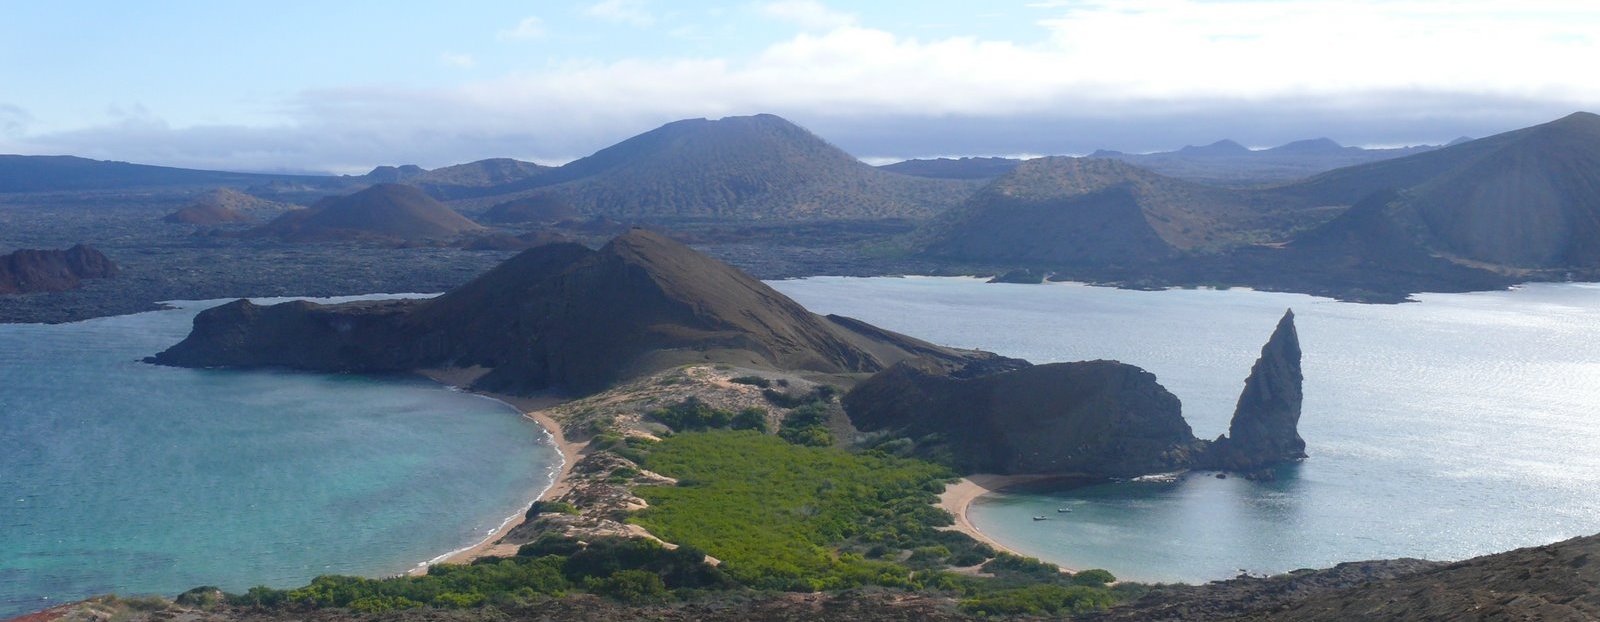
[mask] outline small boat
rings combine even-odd
[[[1040,515],[1042,516],[1037,516],[1033,517],[1034,522],[1035,521],[1042,521],[1049,520],[1048,516],[1044,516]]]
[[[1072,512],[1072,509],[1068,508],[1058,508],[1056,511],[1059,513],[1068,513]]]

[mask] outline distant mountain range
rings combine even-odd
[[[1193,252],[1211,252],[1272,239],[1286,232],[1319,224],[1337,213],[1315,209],[1311,202],[1258,191],[1221,188],[1167,177],[1115,159],[1048,157],[1028,160],[977,193],[968,202],[941,217],[924,229],[926,255],[945,259],[995,261],[1048,266],[1071,265],[1145,265]]]
[[[1439,146],[1427,145],[1387,149],[1370,149],[1342,146],[1328,137],[1297,141],[1269,149],[1252,150],[1232,140],[1223,140],[1204,146],[1186,146],[1175,151],[1138,154],[1107,150],[1099,150],[1085,157],[1124,161],[1166,176],[1207,184],[1229,186],[1253,186],[1289,182],[1341,167],[1394,158],[1435,150]],[[950,159],[915,159],[881,166],[882,169],[915,176],[950,179],[991,179],[1000,177],[1022,163],[1022,159],[990,157]],[[1453,144],[1470,139],[1458,139]]]
[[[804,129],[775,115],[759,115],[716,120],[694,119],[671,123],[557,168],[506,159],[493,159],[430,170],[411,165],[379,167],[363,176],[278,175],[198,171],[64,157],[0,156],[0,192],[108,190],[148,187],[241,187],[256,195],[280,200],[312,193],[345,194],[376,183],[401,183],[419,187],[438,200],[463,200],[479,208],[537,194],[558,196],[582,213],[639,221],[683,219],[771,220],[808,220],[926,218],[959,203],[976,187],[976,183],[899,175],[869,166]]]
[[[494,188],[506,197],[532,190],[563,197],[581,212],[635,220],[706,218],[737,220],[816,220],[882,218],[925,218],[953,206],[973,190],[970,183],[898,175],[869,166],[798,126],[772,114],[714,120],[696,119],[670,123],[563,166],[545,175]]]
[[[1101,151],[1088,158],[1050,157],[1021,162],[994,158],[918,161],[870,167],[800,127],[773,115],[684,120],[661,126],[558,168],[495,158],[428,171],[416,166],[380,167],[363,176],[268,175],[187,170],[65,157],[0,156],[0,192],[240,187],[263,198],[351,196],[375,184],[397,184],[371,194],[406,208],[347,221],[328,205],[285,216],[259,229],[275,237],[344,239],[372,235],[403,239],[453,237],[478,227],[451,208],[524,228],[582,217],[665,224],[842,222],[893,219],[922,223],[908,241],[916,260],[940,265],[1057,271],[1058,276],[1150,285],[1224,282],[1383,300],[1414,291],[1491,287],[1527,279],[1600,278],[1600,116],[1581,112],[1547,124],[1441,147],[1368,150],[1317,138],[1254,151],[1230,140],[1142,156]],[[1276,185],[1242,184],[1318,172]]]
[[[1402,157],[1334,170],[1296,183],[1261,189],[1229,189],[1172,179],[1116,160],[1093,158],[1044,158],[1027,161],[981,190],[965,204],[924,227],[915,243],[923,255],[941,260],[1061,271],[1061,276],[1153,285],[1216,282],[1325,293],[1360,299],[1394,299],[1415,291],[1450,291],[1499,287],[1522,279],[1600,278],[1600,115],[1578,113],[1550,123]],[[1237,153],[1234,145],[1213,145],[1192,150],[1210,154]],[[1330,144],[1296,143],[1293,150],[1328,150]]]

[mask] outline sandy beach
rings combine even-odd
[[[940,496],[939,506],[953,515],[955,523],[950,529],[964,533],[999,550],[1022,556],[1031,556],[1015,550],[1000,543],[978,529],[969,519],[967,512],[973,501],[986,494],[1012,486],[1064,478],[1057,475],[1013,475],[975,474],[962,478],[957,482],[948,486]],[[1076,570],[1062,566],[1062,572],[1074,572]]]
[[[568,400],[557,397],[524,397],[477,391],[473,393],[507,403],[520,411],[526,417],[535,421],[546,430],[562,457],[561,467],[547,487],[536,500],[554,499],[564,494],[570,489],[569,474],[588,446],[587,442],[573,442],[566,438],[560,425],[543,411]],[[452,553],[432,563],[468,563],[477,558],[491,556],[514,556],[518,545],[496,543],[502,536],[525,521],[524,513],[518,512],[476,545]],[[419,374],[441,383],[466,390],[485,370],[474,368],[460,369],[441,369],[419,370]],[[417,569],[412,573],[426,573],[426,567]]]

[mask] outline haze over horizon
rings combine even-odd
[[[0,153],[61,154],[195,168],[361,172],[375,165],[414,163],[430,168],[493,156],[561,163],[675,119],[770,112],[791,119],[865,160],[929,156],[1087,153],[1101,147],[1139,153],[1230,139],[1255,147],[1325,136],[1347,145],[1438,144],[1462,135],[1483,136],[1600,107],[1600,84],[1575,71],[1576,59],[1600,57],[1600,5],[1556,0],[1257,1],[1245,0],[1021,1],[974,6],[953,0],[858,7],[808,0],[745,2],[615,0],[533,4],[498,0],[463,10],[413,3],[360,6],[283,2],[266,9],[230,5],[100,6],[88,18],[79,6],[12,2],[0,32],[0,71],[10,88],[0,95]]]

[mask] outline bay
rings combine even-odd
[[[159,367],[139,361],[183,339],[196,312],[221,301],[175,303],[176,309],[57,325],[0,324],[0,618],[102,593],[171,595],[205,583],[238,592],[255,585],[295,587],[320,574],[387,575],[401,573],[442,554],[477,543],[546,487],[561,460],[542,429],[506,404],[419,379],[261,371],[199,370]]]
[[[1236,290],[1129,291],[1072,284],[1008,285],[961,278],[825,278],[775,282],[774,286],[819,313],[839,313],[945,345],[985,349],[1038,362],[1111,358],[1146,368],[1183,401],[1185,415],[1198,436],[1211,439],[1224,432],[1251,365],[1284,309],[1293,307],[1304,351],[1305,401],[1300,428],[1310,459],[1278,470],[1277,481],[1257,482],[1196,473],[1166,481],[1122,482],[1064,491],[994,494],[975,502],[968,515],[979,529],[1011,548],[1074,568],[1103,567],[1128,580],[1195,582],[1377,558],[1412,557],[1453,560],[1600,532],[1600,286],[1592,284],[1537,284],[1499,292],[1419,295],[1417,304],[1359,305],[1302,295]]]

